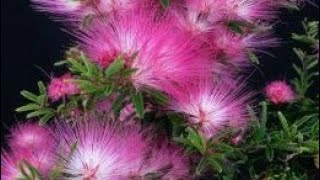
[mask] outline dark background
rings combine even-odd
[[[23,104],[23,100],[19,93],[23,89],[34,91],[36,87],[36,81],[43,80],[48,82],[49,77],[36,66],[41,67],[47,74],[51,75],[54,70],[52,64],[63,57],[64,52],[71,43],[71,38],[69,34],[61,30],[61,24],[50,20],[47,16],[41,13],[33,11],[28,0],[1,0],[1,121],[1,139],[3,140],[8,128],[18,120],[22,120],[21,117],[17,117],[14,112],[15,108]],[[301,12],[295,12],[284,11],[281,15],[281,20],[275,24],[276,30],[275,34],[282,39],[282,43],[281,47],[270,49],[272,56],[268,55],[262,55],[262,65],[257,68],[250,79],[251,85],[259,90],[264,86],[266,82],[278,79],[286,79],[292,76],[292,72],[290,66],[295,57],[291,50],[293,45],[289,42],[290,33],[302,30],[300,24],[301,21],[305,16],[312,20],[319,19],[318,8],[311,5],[307,5]],[[320,0],[313,0],[317,5]]]

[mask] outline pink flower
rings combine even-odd
[[[276,105],[280,104],[289,103],[294,101],[296,96],[291,86],[289,85],[284,81],[273,81],[275,82],[271,82],[265,89],[265,92],[267,97],[272,103]]]
[[[174,7],[170,9],[172,17],[175,18],[177,23],[180,28],[185,29],[196,34],[203,33],[211,32],[213,28],[217,25],[222,24],[229,21],[242,21],[254,23],[261,21],[270,20],[274,19],[275,9],[272,2],[269,0],[213,0],[186,0],[181,3],[175,3]]]
[[[21,167],[27,174],[31,175],[30,169],[26,163],[30,164],[33,168],[36,168],[39,173],[40,177],[48,178],[49,173],[53,168],[55,157],[51,155],[49,159],[46,154],[40,153],[42,154],[29,154],[23,153],[25,154],[10,153],[11,154],[4,152],[1,155],[1,179],[5,180],[9,180],[25,178],[21,170]],[[35,180],[39,180],[39,176],[38,178],[35,178]]]
[[[66,74],[62,76],[57,78],[53,78],[50,83],[48,87],[48,94],[49,98],[53,101],[55,101],[59,100],[59,99],[69,95],[75,95],[81,92],[80,91],[80,90],[76,83],[72,81],[74,80],[71,74]]]
[[[262,50],[268,47],[272,47],[276,46],[277,42],[276,38],[272,38],[268,32],[251,33],[247,34],[248,33],[241,34],[230,31],[231,30],[227,28],[222,26],[216,26],[212,32],[207,34],[208,38],[207,38],[213,53],[215,54],[216,59],[218,59],[217,63],[230,64],[234,67],[241,69],[249,67],[250,64],[248,52],[250,51],[251,53],[262,52]],[[226,70],[226,73],[231,74],[236,72],[234,71],[230,71]]]
[[[244,0],[240,1],[236,0],[225,0],[227,1],[222,1],[225,6],[224,5],[225,14],[226,14],[228,18],[236,20],[242,20],[250,22],[255,22],[263,20],[272,20],[275,16],[275,10],[270,0]]]
[[[103,19],[107,16],[113,15],[119,13],[124,13],[129,10],[134,9],[140,6],[149,6],[154,5],[147,0],[134,1],[136,0],[31,0],[35,6],[39,11],[43,11],[48,12],[54,15],[59,20],[67,21],[72,22],[83,22],[89,19],[95,18],[99,19]],[[70,24],[67,25],[70,26]]]
[[[199,130],[206,138],[210,138],[217,134],[217,133],[226,129],[226,127],[230,127],[240,131],[246,127],[248,119],[246,108],[250,96],[242,90],[241,86],[231,85],[230,84],[207,81],[205,82],[201,82],[197,85],[191,85],[180,90],[172,91],[172,104],[170,108],[175,111],[186,114],[189,118],[188,119],[191,124],[199,128]]]
[[[192,80],[199,79],[210,76],[211,70],[210,58],[207,49],[202,48],[202,43],[182,32],[176,29],[170,19],[166,19],[162,18],[159,22],[155,22],[155,19],[160,19],[155,12],[147,11],[142,8],[140,11],[131,11],[121,16],[109,19],[107,23],[105,22],[96,24],[90,31],[83,32],[81,35],[82,46],[84,50],[92,60],[104,68],[108,67],[116,58],[120,57],[124,58],[127,67],[136,70],[130,77],[130,81],[136,88],[151,87],[159,90],[163,90],[168,86],[185,84]]]
[[[146,178],[152,174],[156,175],[156,177],[161,177],[161,179],[171,180],[182,179],[187,179],[189,174],[190,167],[188,157],[184,153],[182,149],[175,145],[170,144],[166,142],[162,142],[157,145],[153,145],[152,150],[148,153],[148,157],[143,161],[136,171],[131,173],[131,177],[144,177]]]
[[[91,14],[92,9],[90,7],[88,2],[87,1],[69,0],[31,0],[35,6],[36,10],[48,12],[57,16],[57,18],[62,19],[60,20],[79,21],[87,15]]]
[[[9,141],[9,145],[13,151],[14,156],[19,160],[25,160],[32,164],[32,165],[38,169],[43,176],[48,175],[49,172],[54,165],[55,161],[55,146],[54,142],[53,137],[50,131],[47,127],[43,127],[33,123],[26,123],[19,125],[15,128],[11,130],[11,137]]]
[[[41,151],[45,151],[49,148],[53,146],[53,138],[48,128],[37,125],[39,124],[31,123],[24,123],[26,124],[21,124],[17,126],[11,130],[11,137],[9,141],[9,144],[12,149],[16,152],[22,153],[23,152],[32,150]]]
[[[11,130],[11,138],[9,139],[9,143],[10,147],[13,152],[9,154],[4,152],[5,163],[1,165],[8,170],[5,173],[7,177],[12,176],[21,176],[19,165],[25,161],[29,163],[35,168],[36,168],[43,177],[47,177],[55,164],[56,157],[55,156],[55,146],[54,142],[53,137],[48,128],[39,126],[38,124],[30,123],[24,123],[26,124],[21,124]]]
[[[118,125],[100,121],[97,119],[93,119],[82,123],[80,123],[73,127],[65,123],[58,124],[57,129],[57,140],[62,148],[63,157],[65,157],[64,166],[64,173],[69,174],[80,179],[97,179],[101,180],[110,179],[117,179],[118,176],[127,174],[138,165],[143,158],[145,149],[147,148],[147,143],[138,129],[127,127],[119,127]],[[69,158],[70,150],[74,145],[76,148]]]
[[[17,161],[13,155],[6,152],[2,152],[1,155],[1,179],[4,180],[11,180],[21,178],[23,178],[22,174],[19,168]]]
[[[175,3],[171,9],[169,9],[171,17],[176,20],[176,24],[182,29],[184,29],[195,34],[210,32],[218,21],[220,21],[223,17],[223,13],[221,6],[222,1],[218,0],[219,1],[205,0],[200,1],[194,0],[186,0],[181,3]]]

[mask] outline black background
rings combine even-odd
[[[64,52],[71,43],[71,36],[67,33],[61,30],[61,24],[50,20],[47,16],[32,9],[28,0],[1,0],[1,125],[1,139],[3,139],[8,127],[18,120],[24,120],[15,115],[14,109],[24,102],[19,92],[24,89],[33,91],[36,87],[36,82],[40,80],[49,81],[49,77],[35,66],[41,67],[47,74],[51,75],[54,70],[52,64],[63,57]],[[302,12],[292,12],[284,11],[281,15],[281,20],[275,24],[276,30],[275,34],[282,39],[282,46],[275,48],[269,50],[272,55],[262,55],[262,65],[257,68],[250,79],[251,84],[255,89],[259,90],[269,81],[279,79],[286,79],[293,75],[289,65],[296,59],[291,51],[292,45],[289,41],[290,33],[302,31],[300,23],[304,16],[314,20],[319,18],[318,8],[310,5],[306,5]],[[317,5],[320,0],[313,0]]]

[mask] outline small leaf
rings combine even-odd
[[[32,103],[34,104],[29,104],[25,106],[23,106],[19,108],[18,108],[14,111],[19,112],[23,112],[35,110],[37,110],[41,107],[37,104],[36,104]]]
[[[44,115],[51,114],[52,112],[48,110],[38,110],[40,111],[35,111],[28,114],[27,115],[28,120],[29,118],[38,117]]]
[[[311,44],[312,45],[317,43],[317,40],[306,35],[300,35],[293,33],[292,35],[292,39],[296,41],[308,44]]]
[[[109,97],[113,91],[114,89],[114,84],[113,83],[109,85],[105,85],[107,86],[104,88],[103,94],[105,97]]]
[[[87,92],[90,93],[95,93],[97,90],[94,84],[91,82],[87,80],[78,79],[73,81],[76,82],[81,88],[82,89]]]
[[[208,160],[207,158],[203,157],[199,163],[196,168],[196,173],[197,175],[201,175],[206,166],[207,166]]]
[[[32,101],[37,102],[38,100],[38,96],[37,96],[34,94],[28,91],[24,91],[26,90],[22,91],[21,90],[21,95],[27,99]]]
[[[272,162],[274,158],[274,151],[271,145],[267,145],[266,152],[266,156],[269,162]]]
[[[62,66],[69,63],[68,62],[67,60],[61,60],[63,61],[59,61],[53,64],[55,65],[53,66],[60,67],[58,66]]]
[[[136,110],[138,117],[142,119],[144,116],[144,101],[143,97],[142,92],[138,92],[132,96],[132,100]]]
[[[169,101],[169,99],[165,94],[160,91],[153,91],[151,92],[150,93],[151,97],[152,95],[152,99],[156,101],[156,103],[158,103],[160,105],[166,105]]]
[[[47,93],[46,88],[43,82],[41,81],[38,82],[39,93],[42,95],[46,94]]]
[[[268,109],[267,104],[264,100],[261,104],[262,108],[261,117],[260,116],[261,122],[261,131],[263,135],[264,136],[266,132],[266,128],[268,119]]]
[[[260,62],[258,58],[252,51],[248,50],[248,53],[247,51],[250,60],[252,63],[257,64],[258,64],[259,66]]]
[[[219,173],[222,173],[223,171],[223,169],[220,163],[215,159],[210,157],[211,158],[208,158],[210,164],[213,169],[214,170]]]
[[[160,0],[163,7],[165,8],[169,7],[170,3],[170,0]]]
[[[125,64],[124,60],[121,58],[119,58],[113,62],[105,71],[105,75],[106,77],[110,77],[121,70],[122,69],[124,68],[124,64]]]
[[[81,73],[81,74],[86,72],[86,68],[77,60],[72,59],[68,59],[69,63],[71,64],[70,71],[74,72],[75,73]]]
[[[50,119],[54,117],[54,113],[48,113],[48,114],[40,118],[39,124],[41,125],[41,126],[46,124]]]
[[[260,121],[259,120],[253,108],[249,105],[247,105],[247,109],[250,116],[250,120],[256,122]]]
[[[278,112],[278,117],[281,123],[285,133],[288,135],[286,136],[290,136],[291,133],[290,132],[289,125],[287,120],[284,115],[280,112]]]
[[[317,61],[319,60],[315,60],[313,61],[309,64],[308,65],[306,68],[309,70],[317,66],[319,62]]]
[[[317,154],[314,160],[315,164],[315,165],[317,168],[318,170],[319,168],[319,154]]]
[[[185,131],[189,133],[187,138],[196,149],[197,147],[197,149],[200,153],[204,155],[205,154],[207,149],[207,145],[205,139],[196,131],[192,128],[188,127]]]
[[[78,146],[78,142],[74,142],[76,143],[73,143],[70,149],[69,157],[70,156],[72,156],[75,152],[76,151]]]
[[[122,72],[121,70],[120,77],[125,78],[130,76],[138,70],[136,69],[131,69],[127,68],[129,69],[124,69]]]

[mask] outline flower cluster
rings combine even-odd
[[[59,178],[68,179],[106,180],[111,179],[121,180],[134,179],[186,179],[190,173],[188,160],[180,148],[170,143],[168,137],[154,137],[147,132],[157,128],[145,128],[145,124],[134,122],[137,116],[142,119],[145,113],[157,109],[152,102],[144,102],[151,95],[147,92],[158,92],[167,96],[169,102],[159,109],[182,115],[185,127],[189,126],[202,136],[199,143],[192,141],[201,150],[201,140],[209,141],[219,134],[230,129],[235,131],[231,140],[235,145],[242,140],[242,136],[247,128],[249,119],[247,108],[252,101],[252,93],[245,90],[246,82],[238,79],[245,79],[244,74],[258,59],[256,54],[276,45],[278,40],[272,36],[272,24],[277,18],[277,11],[288,1],[255,0],[172,0],[168,6],[163,5],[163,1],[149,0],[31,0],[37,9],[48,12],[64,22],[76,39],[81,58],[71,57],[66,59],[70,72],[60,77],[53,78],[47,88],[47,92],[50,102],[39,102],[32,94],[24,93],[26,97],[36,102],[20,109],[21,111],[38,110],[29,116],[43,115],[50,118],[57,112],[58,116],[66,108],[66,112],[75,119],[79,119],[74,126],[66,122],[59,122],[52,128],[53,134],[45,128],[32,124],[22,125],[12,132],[13,136],[10,145],[13,153],[4,153],[1,176],[5,179],[20,178],[24,166],[19,165],[25,160],[38,170],[42,176],[47,177],[55,162],[61,163]],[[284,82],[275,82],[266,87],[266,94],[274,104],[293,102],[295,94]],[[58,104],[62,99],[62,105],[55,109],[46,104]],[[88,107],[92,107],[93,112],[87,113]],[[162,112],[155,117],[164,117]],[[152,108],[143,108],[151,104]],[[43,86],[42,93],[46,90]]]
[[[138,126],[129,126],[123,127],[118,124],[114,124],[98,119],[93,116],[78,124],[75,127],[65,122],[57,122],[52,129],[53,133],[46,127],[42,127],[32,123],[23,124],[12,130],[12,137],[9,142],[12,153],[3,152],[1,167],[2,167],[1,176],[4,180],[10,180],[20,178],[24,178],[25,174],[31,175],[31,168],[36,168],[39,172],[39,176],[33,178],[49,178],[50,172],[54,172],[55,164],[64,167],[59,178],[86,179],[97,179],[101,180],[112,179],[127,179],[135,177],[145,178],[153,174],[159,177],[165,177],[165,179],[183,178],[188,176],[189,172],[189,165],[188,158],[182,153],[182,149],[167,142],[162,140],[157,142],[151,141],[152,137],[147,137],[148,131],[141,131]],[[161,148],[152,148],[157,145]],[[24,166],[24,162],[29,163]]]
[[[172,102],[168,109],[184,113],[193,117],[188,119],[191,124],[198,124],[201,130],[206,129],[204,134],[209,138],[226,127],[241,125],[245,127],[247,116],[245,112],[249,97],[245,91],[241,91],[241,96],[230,92],[239,90],[237,79],[241,72],[251,67],[250,58],[254,52],[261,52],[264,48],[276,45],[276,41],[271,35],[269,25],[276,17],[276,11],[282,5],[266,0],[253,1],[249,0],[239,1],[234,0],[220,1],[213,1],[207,0],[197,1],[193,0],[175,1],[165,10],[156,2],[134,1],[124,1],[78,1],[73,3],[72,8],[70,2],[64,1],[59,1],[60,6],[54,6],[44,1],[37,2],[39,7],[52,13],[60,14],[63,6],[63,13],[79,17],[79,11],[97,15],[108,14],[103,18],[94,16],[87,28],[73,28],[75,35],[79,40],[79,47],[91,60],[101,68],[106,69],[119,58],[123,58],[125,67],[133,71],[129,78],[130,83],[136,90],[155,89],[170,95]],[[54,88],[49,88],[52,99],[59,99],[62,95]],[[223,83],[217,85],[206,85],[217,79]],[[178,90],[183,88],[191,92]],[[195,120],[194,116],[203,118]]]

